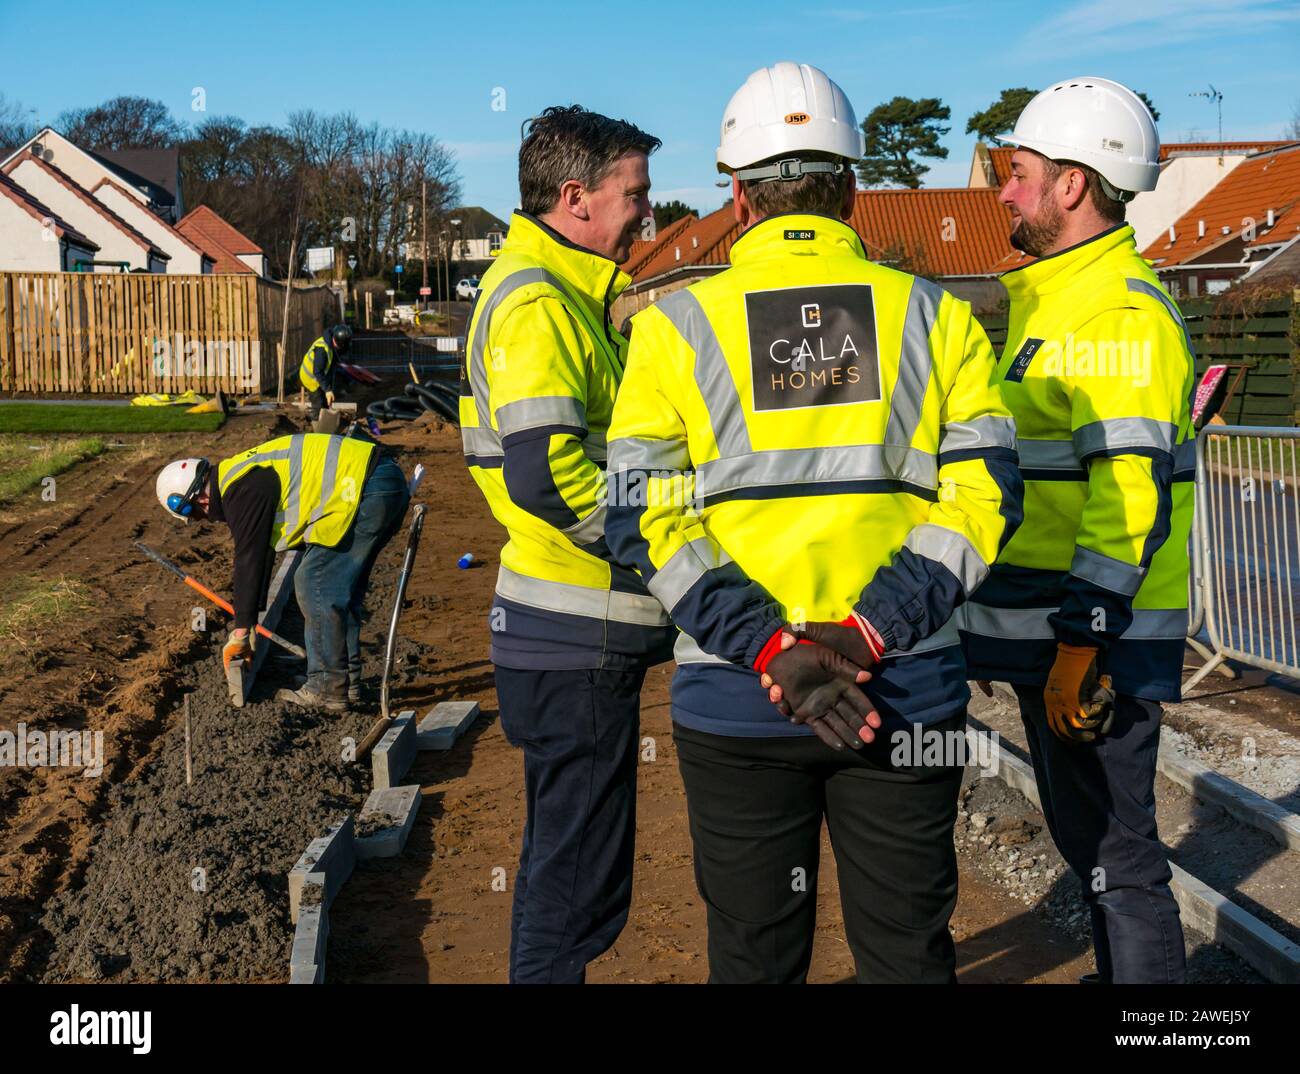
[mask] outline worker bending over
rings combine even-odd
[[[303,357],[299,372],[300,383],[308,393],[310,405],[308,414],[314,422],[318,418],[321,410],[334,405],[338,358],[349,351],[353,331],[346,325],[337,325],[330,328],[310,345]]]

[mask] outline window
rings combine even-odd
[[[494,231],[487,234],[489,256],[494,257],[498,255],[504,240],[503,234],[498,231]]]
[[[1221,279],[1206,281],[1205,290],[1206,294],[1211,295],[1217,295],[1222,294],[1230,288],[1231,284],[1231,280]]]

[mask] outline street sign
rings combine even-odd
[[[385,291],[386,295],[390,296],[395,296],[396,291],[390,289]]]
[[[428,287],[421,287],[419,290],[419,294],[422,296],[430,296],[432,292],[432,288]]]
[[[394,271],[399,274],[403,272],[403,265],[396,265]]]
[[[350,269],[355,269],[357,262],[356,256],[349,256],[347,260]]]

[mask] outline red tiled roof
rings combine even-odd
[[[263,255],[262,249],[235,228],[208,206],[202,205],[192,211],[176,224],[176,230],[203,245],[205,249],[214,251],[214,271],[218,273],[253,273],[256,271],[238,258],[240,254]]]
[[[673,221],[662,229],[658,230],[654,238],[649,240],[638,240],[634,242],[628,260],[619,266],[621,270],[634,278],[643,266],[667,243],[699,218],[693,213],[689,213],[685,216]]]
[[[989,275],[1016,267],[1027,259],[1011,247],[1008,240],[1010,219],[1008,212],[998,201],[998,190],[991,188],[939,188],[914,190],[859,190],[850,224],[862,240],[871,259],[887,263],[897,261],[909,270],[936,277]],[[632,274],[638,285],[682,267],[727,265],[731,246],[740,234],[731,203],[683,229]]]
[[[1250,157],[1239,164],[1173,225],[1174,239],[1171,243],[1167,230],[1143,252],[1144,257],[1165,268],[1197,258],[1222,245],[1242,236],[1247,221],[1254,221],[1255,236],[1245,244],[1246,248],[1285,243],[1300,233],[1300,143],[1287,148]],[[1267,222],[1269,209],[1274,213],[1274,225],[1269,229]],[[1199,233],[1204,222],[1204,236]]]
[[[150,239],[135,229],[103,203],[92,197],[78,184],[57,167],[29,150],[13,159],[4,167],[4,175],[10,175],[23,161],[30,160],[72,193],[89,208],[137,243],[151,255],[159,259],[168,260],[170,256],[156,247]]]
[[[1011,146],[994,145],[989,147],[989,153],[995,176],[995,186],[1000,189],[1009,179],[1011,175],[1011,159],[1016,149]]]
[[[1237,153],[1244,152],[1251,153],[1268,152],[1295,143],[1295,141],[1277,140],[1273,141],[1255,141],[1199,143],[1172,143],[1162,144],[1160,148],[1160,160],[1164,161],[1175,155],[1194,153]]]
[[[0,195],[6,196],[42,224],[47,220],[51,222],[57,237],[72,240],[89,251],[99,251],[99,246],[69,223],[55,213],[5,174],[0,174]]]
[[[90,191],[92,195],[103,186],[108,186],[117,190],[143,211],[151,216],[166,229],[174,234],[190,249],[215,263],[216,259],[212,254],[198,246],[174,227],[158,216],[123,186],[106,177],[98,182]]]

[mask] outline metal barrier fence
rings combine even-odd
[[[1184,694],[1229,659],[1300,680],[1300,620],[1297,616],[1300,586],[1300,429],[1235,426],[1206,426],[1196,441],[1196,518],[1193,534],[1193,572],[1189,635],[1197,633],[1202,619],[1210,642],[1209,660],[1183,685]]]
[[[421,376],[459,377],[460,358],[464,345],[463,337],[455,336],[427,337],[395,336],[357,336],[352,340],[346,360],[374,371],[405,371],[409,365],[414,365]]]

